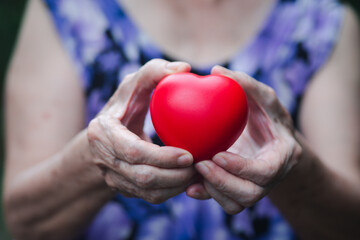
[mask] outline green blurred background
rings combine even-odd
[[[4,84],[6,69],[8,65],[9,59],[13,50],[21,20],[24,9],[27,1],[25,0],[0,0],[0,92],[1,96],[0,101],[0,179],[2,184],[3,163],[4,155],[4,123],[3,98]],[[3,210],[1,206],[0,211],[0,240],[5,240],[10,239],[10,236],[6,229],[3,217]],[[350,3],[359,13],[360,7],[360,0],[348,0],[346,2]],[[1,189],[3,188],[0,188],[0,200],[2,204]]]

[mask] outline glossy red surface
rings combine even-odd
[[[160,82],[154,91],[151,100],[150,108],[151,116],[155,129],[161,140],[167,145],[182,148],[189,151],[193,156],[196,162],[207,159],[211,159],[216,153],[227,150],[237,139],[242,132],[246,124],[248,116],[248,107],[245,93],[239,84],[234,80],[224,76],[216,75],[200,76],[189,73],[180,73],[167,76]]]

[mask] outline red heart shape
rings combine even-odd
[[[179,73],[170,75],[161,80],[155,89],[152,96],[150,106],[150,111],[153,124],[156,132],[165,145],[177,147],[187,150],[193,155],[195,162],[212,158],[218,152],[225,151],[236,141],[242,132],[247,122],[248,110],[246,95],[240,85],[234,80],[226,76],[216,75],[200,76],[190,73]]]

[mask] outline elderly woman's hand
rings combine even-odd
[[[211,197],[215,199],[224,209],[227,213],[234,214],[239,213],[246,207],[251,206],[266,195],[273,186],[287,175],[292,168],[296,165],[302,150],[295,137],[293,124],[291,118],[288,113],[279,102],[274,91],[269,87],[253,79],[246,74],[235,72],[219,67],[215,67],[212,73],[224,75],[228,76],[236,80],[244,89],[247,95],[250,113],[248,123],[243,133],[233,146],[226,152],[219,153],[213,157],[212,161],[203,161],[195,165],[197,170],[202,175],[204,179],[202,184],[194,184],[187,189],[187,194],[194,198],[203,199]]]
[[[126,77],[112,97],[97,117],[90,122],[88,129],[88,137],[94,159],[94,163],[102,169],[106,183],[112,188],[125,196],[141,198],[151,203],[160,203],[186,190],[195,176],[195,170],[192,165],[193,159],[190,153],[184,150],[172,147],[161,147],[151,143],[143,131],[145,117],[148,110],[151,94],[157,83],[166,75],[178,72],[187,72],[191,68],[188,64],[181,62],[170,63],[166,61],[157,59],[151,61],[145,65],[137,72]]]

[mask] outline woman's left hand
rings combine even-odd
[[[192,185],[187,190],[188,196],[198,199],[214,198],[224,209],[228,214],[235,214],[240,212],[246,207],[250,207],[262,198],[269,193],[270,189],[285,177],[297,163],[302,151],[302,149],[296,139],[294,127],[290,115],[280,103],[273,89],[257,81],[244,73],[234,72],[218,66],[212,70],[212,74],[221,74],[232,78],[238,82],[243,88],[247,95],[249,110],[249,116],[248,123],[242,135],[228,151],[219,153],[213,157],[212,161],[202,161],[196,164],[196,168],[203,178],[203,182]]]

